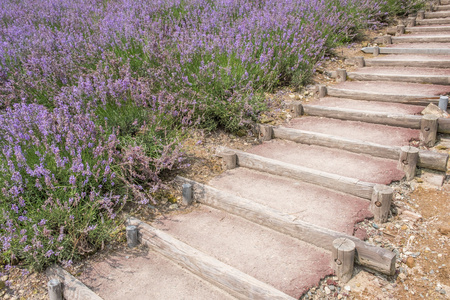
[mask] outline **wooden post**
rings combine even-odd
[[[126,225],[126,230],[127,244],[129,248],[132,248],[138,245],[138,231],[137,227],[132,225],[128,225],[127,227]]]
[[[423,20],[425,17],[425,11],[423,10],[419,10],[417,13],[417,20]]]
[[[388,35],[384,36],[383,37],[383,43],[386,44],[392,44],[392,37]]]
[[[407,27],[412,27],[416,26],[416,18],[414,17],[409,17],[407,21]]]
[[[337,69],[336,72],[336,81],[339,82],[345,82],[347,79],[347,73],[345,69]]]
[[[272,139],[273,135],[273,130],[272,126],[268,125],[260,125],[259,128],[260,134],[260,139],[263,141],[268,141]]]
[[[380,53],[380,48],[376,46],[377,47],[373,47],[373,56],[375,57],[379,55]]]
[[[190,205],[192,202],[192,185],[187,183],[182,185],[182,201],[183,205]]]
[[[397,26],[396,35],[401,35],[405,34],[405,25],[399,25]]]
[[[421,121],[420,142],[423,145],[427,147],[433,147],[436,141],[437,130],[438,124],[438,116],[429,114],[425,115],[424,115]]]
[[[226,152],[222,152],[220,155],[225,163],[227,169],[232,169],[236,168],[237,164],[237,156],[235,152],[231,151],[224,151]]]
[[[327,87],[324,85],[319,85],[318,88],[318,97],[321,98],[325,97],[327,94]]]
[[[302,115],[303,113],[303,107],[301,103],[302,102],[297,101],[291,102],[288,107],[292,113],[293,118],[294,117],[298,117]]]
[[[397,168],[405,172],[405,176],[408,181],[414,178],[418,159],[419,157],[419,149],[414,147],[408,146],[403,146],[402,148],[401,146],[401,151],[399,159]]]
[[[384,185],[378,184],[374,186],[371,202],[370,209],[373,214],[374,214],[374,218],[375,222],[379,223],[383,223],[387,221],[389,215],[390,207],[393,196],[394,191],[391,187]]]
[[[333,261],[333,268],[340,281],[344,283],[348,282],[351,279],[353,272],[355,253],[355,243],[349,239],[345,238],[338,238],[333,241],[332,255]]]
[[[63,300],[62,293],[62,289],[60,281],[57,279],[52,279],[48,281],[48,291],[49,299],[52,300]]]
[[[360,56],[356,57],[355,58],[355,65],[359,67],[363,67],[365,66],[365,62],[364,57]]]

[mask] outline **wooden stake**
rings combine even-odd
[[[401,35],[405,34],[405,25],[399,25],[397,26],[396,35]]]
[[[231,151],[224,151],[226,152],[222,152],[220,155],[225,163],[227,169],[232,169],[236,168],[237,164],[237,156],[235,152]]]
[[[273,134],[273,130],[272,126],[268,125],[261,125],[259,126],[260,134],[260,139],[263,141],[268,141],[272,139]]]
[[[363,67],[365,66],[365,62],[364,57],[360,56],[356,57],[355,58],[355,65],[359,67]]]
[[[393,196],[394,190],[390,187],[385,185],[377,184],[374,188],[371,201],[370,210],[374,214],[374,218],[375,222],[379,223],[383,223],[387,221],[389,215],[390,207]]]
[[[405,176],[408,181],[414,178],[418,159],[419,157],[419,149],[414,147],[408,146],[403,146],[402,148],[401,146],[401,151],[399,159],[397,168],[405,172]]]
[[[416,26],[416,18],[414,17],[409,17],[407,21],[407,27],[412,27]]]
[[[351,279],[353,272],[355,253],[355,243],[349,239],[345,238],[338,238],[333,241],[332,257],[333,259],[333,268],[340,281],[344,283],[348,282]]]
[[[337,69],[336,72],[336,81],[339,82],[345,82],[347,79],[347,73],[345,69]]]
[[[420,142],[423,145],[427,147],[433,147],[436,141],[437,130],[438,124],[438,116],[437,116],[429,114],[428,115],[424,115],[421,121]]]
[[[57,279],[52,279],[48,281],[48,291],[49,299],[52,300],[63,300],[62,293],[62,289],[60,281]]]
[[[425,11],[423,10],[419,10],[417,13],[417,20],[423,20],[425,17]]]
[[[291,102],[288,107],[292,113],[293,118],[294,117],[298,117],[302,115],[303,113],[303,108],[301,102],[297,101],[293,102]]]
[[[388,35],[384,36],[383,37],[383,43],[387,45],[388,44],[392,44],[392,37]]]
[[[379,55],[380,53],[380,48],[376,46],[377,47],[373,47],[373,56],[375,57]]]
[[[127,227],[126,225],[126,230],[127,244],[129,248],[132,248],[138,245],[138,230],[136,226],[128,225]]]
[[[324,85],[319,85],[318,88],[318,97],[321,98],[326,97],[327,93],[327,87]]]

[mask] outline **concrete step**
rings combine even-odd
[[[377,82],[373,81],[344,81],[346,82],[339,83],[331,87],[327,87],[327,95],[332,97],[347,98],[358,100],[363,100],[384,102],[413,104],[418,105],[427,105],[430,103],[438,103],[439,99],[439,95],[444,95],[450,92],[450,87],[446,85],[424,84],[401,82],[395,82],[381,81]]]
[[[415,33],[432,32],[433,34],[438,32],[447,33],[450,31],[450,26],[446,25],[434,25],[432,26],[422,26],[406,27],[405,30],[407,32]]]
[[[426,43],[428,44],[420,43],[406,43],[402,44],[392,44],[383,46],[379,48],[379,54],[416,54],[439,55],[446,55],[446,56],[450,55],[450,43]],[[360,50],[365,53],[374,53],[374,47],[365,47]]]
[[[313,286],[317,285],[320,279],[331,274],[330,261],[331,254],[329,252],[270,229],[256,224],[234,215],[206,206],[201,206],[188,214],[180,214],[158,219],[154,224],[155,228],[173,237],[222,263],[230,266],[290,296],[298,299],[303,293]],[[225,276],[226,274],[217,273],[216,276]],[[272,299],[268,297],[261,299]]]
[[[449,18],[450,16],[450,12],[446,11],[437,11],[435,12],[425,12],[425,18],[427,19],[444,18]]]
[[[366,218],[370,218],[372,214],[369,210],[369,201],[364,199],[311,184],[285,177],[273,175],[267,173],[240,167],[235,169],[230,170],[211,180],[210,185],[220,190],[226,191],[234,195],[245,198],[287,214],[299,220],[315,225],[351,235],[353,235],[354,227],[355,223],[359,222]],[[339,214],[339,218],[332,217]]]
[[[450,5],[439,5],[441,6],[437,6],[433,7],[433,10],[436,11],[450,11]]]
[[[219,299],[228,300],[237,299],[210,283],[197,276],[160,254],[152,250],[143,250],[139,251],[133,250],[125,250],[113,253],[91,264],[88,268],[84,269],[79,278],[95,292],[105,300],[142,299],[153,299],[157,300],[174,299]]]
[[[444,85],[450,85],[450,69],[440,68],[442,69],[434,68],[418,68],[410,67],[412,68],[398,67],[364,67],[366,68],[361,68],[353,72],[349,72],[347,75],[349,79],[361,81],[396,81],[401,82],[422,83]]]
[[[450,35],[447,34],[449,33],[443,34],[434,34],[433,32],[433,35],[426,35],[428,36],[420,35],[406,35],[391,37],[392,41],[393,44],[414,43],[450,43]]]
[[[437,18],[433,19],[430,19],[416,20],[416,24],[419,25],[439,25],[450,24],[450,18]]]
[[[329,173],[353,178],[358,180],[380,184],[389,184],[393,181],[399,181],[405,174],[401,171],[397,170],[397,161],[393,160],[380,158],[367,155],[343,151],[339,149],[323,147],[319,146],[302,144],[286,140],[274,139],[249,149],[247,152],[293,165],[300,166]]]
[[[375,143],[388,146],[401,146],[408,145],[411,140],[418,140],[419,136],[419,131],[414,129],[395,127],[378,124],[373,124],[362,122],[333,119],[318,117],[307,116],[300,118],[294,119],[285,127],[321,133],[357,140]]]
[[[342,109],[348,109],[364,111],[378,112],[382,112],[388,114],[401,114],[412,115],[419,114],[424,108],[423,106],[403,104],[399,103],[391,103],[371,101],[358,100],[343,98],[338,98],[334,97],[326,96],[327,97],[319,98],[304,105],[303,106],[305,110],[307,106],[319,106],[331,108]],[[305,111],[306,114],[311,114],[307,111]]]
[[[371,59],[365,59],[365,66],[372,67],[406,67],[429,68],[450,68],[450,55],[435,56],[433,55],[395,54],[387,56],[382,55]]]

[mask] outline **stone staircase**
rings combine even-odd
[[[61,271],[49,271],[50,277],[64,281],[63,293],[70,299],[247,299],[297,299],[325,277],[334,273],[345,283],[351,276],[354,263],[387,275],[394,275],[396,256],[389,250],[369,244],[355,235],[355,223],[371,217],[378,223],[387,221],[394,192],[389,183],[414,177],[416,166],[442,172],[447,171],[448,154],[432,151],[437,133],[450,133],[450,119],[419,115],[428,103],[439,104],[440,95],[450,94],[450,24],[450,4],[449,0],[441,0],[430,12],[421,12],[390,32],[394,34],[378,38],[376,42],[385,46],[362,48],[364,56],[348,59],[348,63],[358,67],[355,71],[337,70],[329,73],[337,79],[333,86],[316,86],[317,100],[310,103],[291,102],[288,107],[295,118],[285,125],[277,127],[260,125],[258,133],[263,143],[246,151],[219,147],[216,152],[224,161],[228,170],[205,185],[179,176],[176,181],[183,193],[184,204],[192,206],[186,212],[158,218],[151,225],[131,217],[128,222],[129,243],[134,247],[136,232],[140,243],[146,244],[151,251],[146,255],[132,260],[122,256],[112,257],[95,265],[79,278],[95,292],[74,293],[74,279]]]

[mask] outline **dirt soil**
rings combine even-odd
[[[436,179],[442,179],[442,175],[423,172],[411,182],[403,182],[392,184],[396,192],[391,209],[392,214],[387,223],[377,225],[371,220],[366,220],[356,225],[355,231],[359,237],[366,237],[368,242],[394,251],[398,255],[395,276],[387,276],[357,267],[353,279],[346,284],[340,284],[335,277],[324,278],[319,287],[313,288],[301,297],[304,299],[450,299],[450,262],[449,258],[450,220],[450,184],[447,176],[446,181],[442,187],[434,185]],[[218,131],[211,133],[193,131],[190,138],[185,141],[185,148],[191,167],[171,175],[181,175],[205,183],[225,170],[222,162],[215,154],[215,148],[219,145],[244,150],[260,143],[251,131],[242,137]],[[24,273],[18,269],[14,269],[0,278],[0,299],[47,299],[47,279],[44,274],[35,272]],[[312,100],[315,94],[312,84],[300,91],[284,88],[273,94],[268,94],[274,104],[274,108],[260,117],[260,122],[275,125],[281,124],[292,119],[290,111],[285,107],[284,102],[294,100],[306,103]],[[329,75],[328,71],[344,68],[349,71],[352,67],[345,64],[345,58],[356,56],[367,56],[360,52],[361,47],[373,45],[364,40],[344,48],[336,49],[334,56],[324,60],[318,68],[312,80],[314,84],[331,84],[335,81]],[[150,221],[160,214],[186,213],[196,207],[187,209],[179,205],[180,195],[175,191],[161,196],[158,208],[151,205],[143,209],[128,211],[137,217]],[[66,270],[77,276],[94,261],[100,260],[109,254],[128,252],[132,255],[141,255],[138,251],[147,251],[138,247],[132,253],[126,246],[124,227],[120,239],[82,261],[75,264]],[[440,144],[435,147],[442,152],[449,152],[450,144],[448,137],[443,137]],[[384,33],[369,32],[366,37],[371,38]]]

